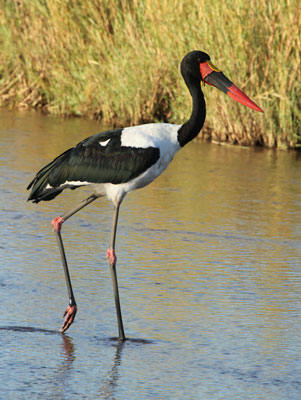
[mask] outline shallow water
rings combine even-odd
[[[58,332],[68,300],[60,259],[49,221],[90,194],[86,189],[66,192],[53,201],[36,204],[26,203],[26,186],[37,171],[54,157],[84,138],[101,130],[99,123],[76,119],[65,120],[42,116],[35,113],[9,112],[1,110],[0,115],[1,158],[1,182],[0,355],[0,397],[4,399],[225,399],[236,400],[299,399],[301,390],[301,337],[300,333],[301,289],[301,196],[300,157],[294,152],[280,152],[219,146],[195,142],[182,150],[165,173],[149,187],[128,195],[121,208],[117,242],[118,273],[125,331],[130,340],[122,344],[115,340],[117,329],[110,275],[107,265],[106,254],[111,225],[112,206],[106,199],[100,199],[69,220],[63,227],[63,236],[76,298],[79,310],[75,322],[64,336]]]

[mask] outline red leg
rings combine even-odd
[[[115,265],[117,260],[116,253],[115,255],[115,250],[113,248],[109,248],[107,251],[107,257],[110,265]]]
[[[75,316],[77,312],[77,308],[76,304],[72,304],[74,305],[69,305],[64,313],[63,317],[65,317],[65,321],[60,330],[60,332],[64,333],[71,325],[73,323]]]
[[[61,229],[62,223],[63,225],[64,219],[60,216],[55,218],[52,221],[53,230],[56,231],[60,231]]]

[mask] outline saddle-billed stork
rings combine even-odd
[[[209,55],[200,51],[191,51],[181,61],[181,73],[192,97],[193,103],[191,117],[182,125],[163,123],[153,123],[101,132],[82,141],[74,147],[66,151],[40,170],[26,189],[32,189],[28,200],[35,202],[52,200],[66,188],[74,189],[83,186],[90,185],[92,192],[90,196],[70,211],[54,219],[52,223],[57,239],[65,275],[69,298],[69,304],[64,314],[65,319],[60,331],[65,332],[73,322],[77,311],[61,235],[61,226],[69,218],[77,212],[98,198],[105,195],[114,203],[114,209],[111,238],[107,255],[112,277],[119,333],[119,340],[125,340],[119,297],[116,270],[115,242],[117,225],[120,204],[128,192],[148,185],[164,171],[172,160],[177,151],[197,136],[204,124],[206,112],[205,100],[201,88],[202,83],[214,86],[235,100],[252,109],[263,112],[255,103],[242,92],[217,68],[211,63]]]

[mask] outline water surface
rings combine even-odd
[[[26,186],[40,168],[59,154],[84,138],[103,129],[97,122],[74,119],[66,120],[25,112],[8,112],[2,110],[0,114],[1,217],[0,322],[0,376],[1,398],[10,399],[229,399],[234,400],[299,399],[301,390],[300,328],[301,294],[300,258],[301,254],[301,195],[300,158],[298,153],[222,146],[194,142],[182,149],[166,172],[150,186],[128,195],[121,208],[117,242],[118,273],[125,331],[130,340],[122,344],[115,340],[117,329],[110,275],[107,264],[106,253],[111,228],[112,206],[106,199],[99,199],[64,224],[63,236],[76,298],[79,310],[75,322],[65,336],[58,333],[68,298],[58,251],[50,221],[89,195],[87,189],[65,192],[53,201],[36,204],[26,203]]]

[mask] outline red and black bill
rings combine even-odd
[[[223,92],[236,101],[250,108],[260,112],[264,111],[259,107],[246,95],[236,86],[217,68],[209,61],[205,61],[207,62],[200,63],[200,70],[202,77],[203,81],[208,84],[217,88]]]

